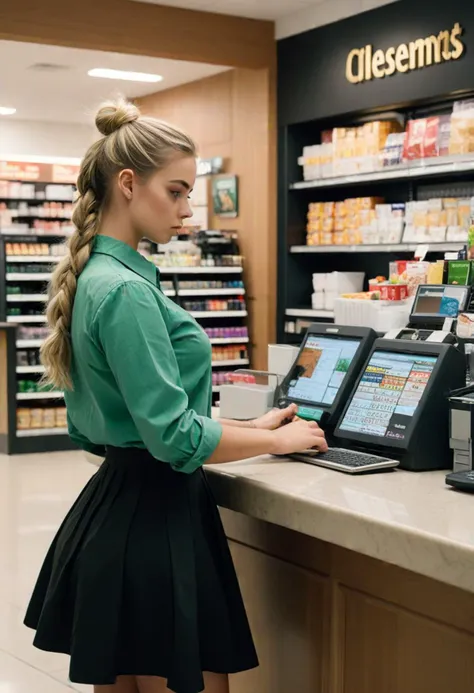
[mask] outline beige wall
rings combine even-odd
[[[242,252],[245,257],[245,279],[248,290],[251,337],[254,345],[252,362],[255,368],[266,368],[267,343],[274,340],[275,323],[276,269],[276,214],[275,131],[273,125],[273,92],[272,73],[265,69],[258,70],[236,69],[203,80],[148,96],[137,101],[143,112],[165,119],[186,129],[197,140],[201,157],[223,156],[226,161],[226,172],[239,175],[239,215],[237,219],[210,218],[210,228],[234,229],[238,231]]]
[[[63,0],[3,0],[0,4],[0,39],[41,43],[185,60],[237,67],[261,68],[273,65],[275,57],[274,22],[269,22],[188,10],[126,0],[84,0],[68,3]]]

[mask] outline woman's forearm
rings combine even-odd
[[[217,447],[211,456],[206,462],[206,464],[217,464],[241,460],[272,453],[275,447],[275,439],[274,432],[267,430],[261,430],[253,428],[246,428],[239,426],[227,425],[224,419],[222,427],[223,431],[221,439]]]
[[[225,426],[229,426],[239,428],[244,428],[251,429],[256,427],[254,420],[242,421],[238,420],[226,419],[217,419],[221,424]]]

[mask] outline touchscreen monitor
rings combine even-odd
[[[465,286],[443,285],[421,285],[418,289],[412,311],[412,317],[456,318],[459,312],[465,309],[467,301],[469,288]]]
[[[290,373],[287,394],[287,398],[314,404],[331,406],[335,399],[346,377],[347,373],[361,343],[361,339],[333,336],[308,334],[306,340]]]
[[[338,428],[342,431],[375,436],[386,439],[403,441],[407,438],[416,413],[439,356],[377,350],[373,352]]]

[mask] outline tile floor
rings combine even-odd
[[[47,549],[64,516],[84,485],[97,469],[85,459],[83,452],[66,452],[10,457],[0,455],[0,693],[69,693],[73,690],[91,693],[92,687],[70,683],[68,679],[68,656],[43,652],[32,647],[33,632],[22,624],[25,609],[37,574]]]

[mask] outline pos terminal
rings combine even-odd
[[[281,384],[276,403],[280,409],[294,403],[298,405],[298,416],[304,419],[317,421],[325,431],[333,430],[349,394],[377,336],[375,331],[369,328],[319,324],[311,324],[308,329],[295,361]]]
[[[451,456],[449,446],[449,408],[447,396],[450,390],[463,384],[465,376],[464,356],[454,347],[447,344],[412,341],[377,339],[339,419],[334,437],[340,448],[331,448],[324,454],[306,452],[293,457],[302,461],[350,473],[363,473],[400,465],[404,469],[418,471],[449,468]]]
[[[465,310],[468,304],[471,287],[458,285],[420,285],[415,296],[408,326],[404,328],[397,328],[388,332],[385,336],[386,339],[398,339],[410,341],[425,341],[439,343],[455,343],[454,325],[459,313]]]

